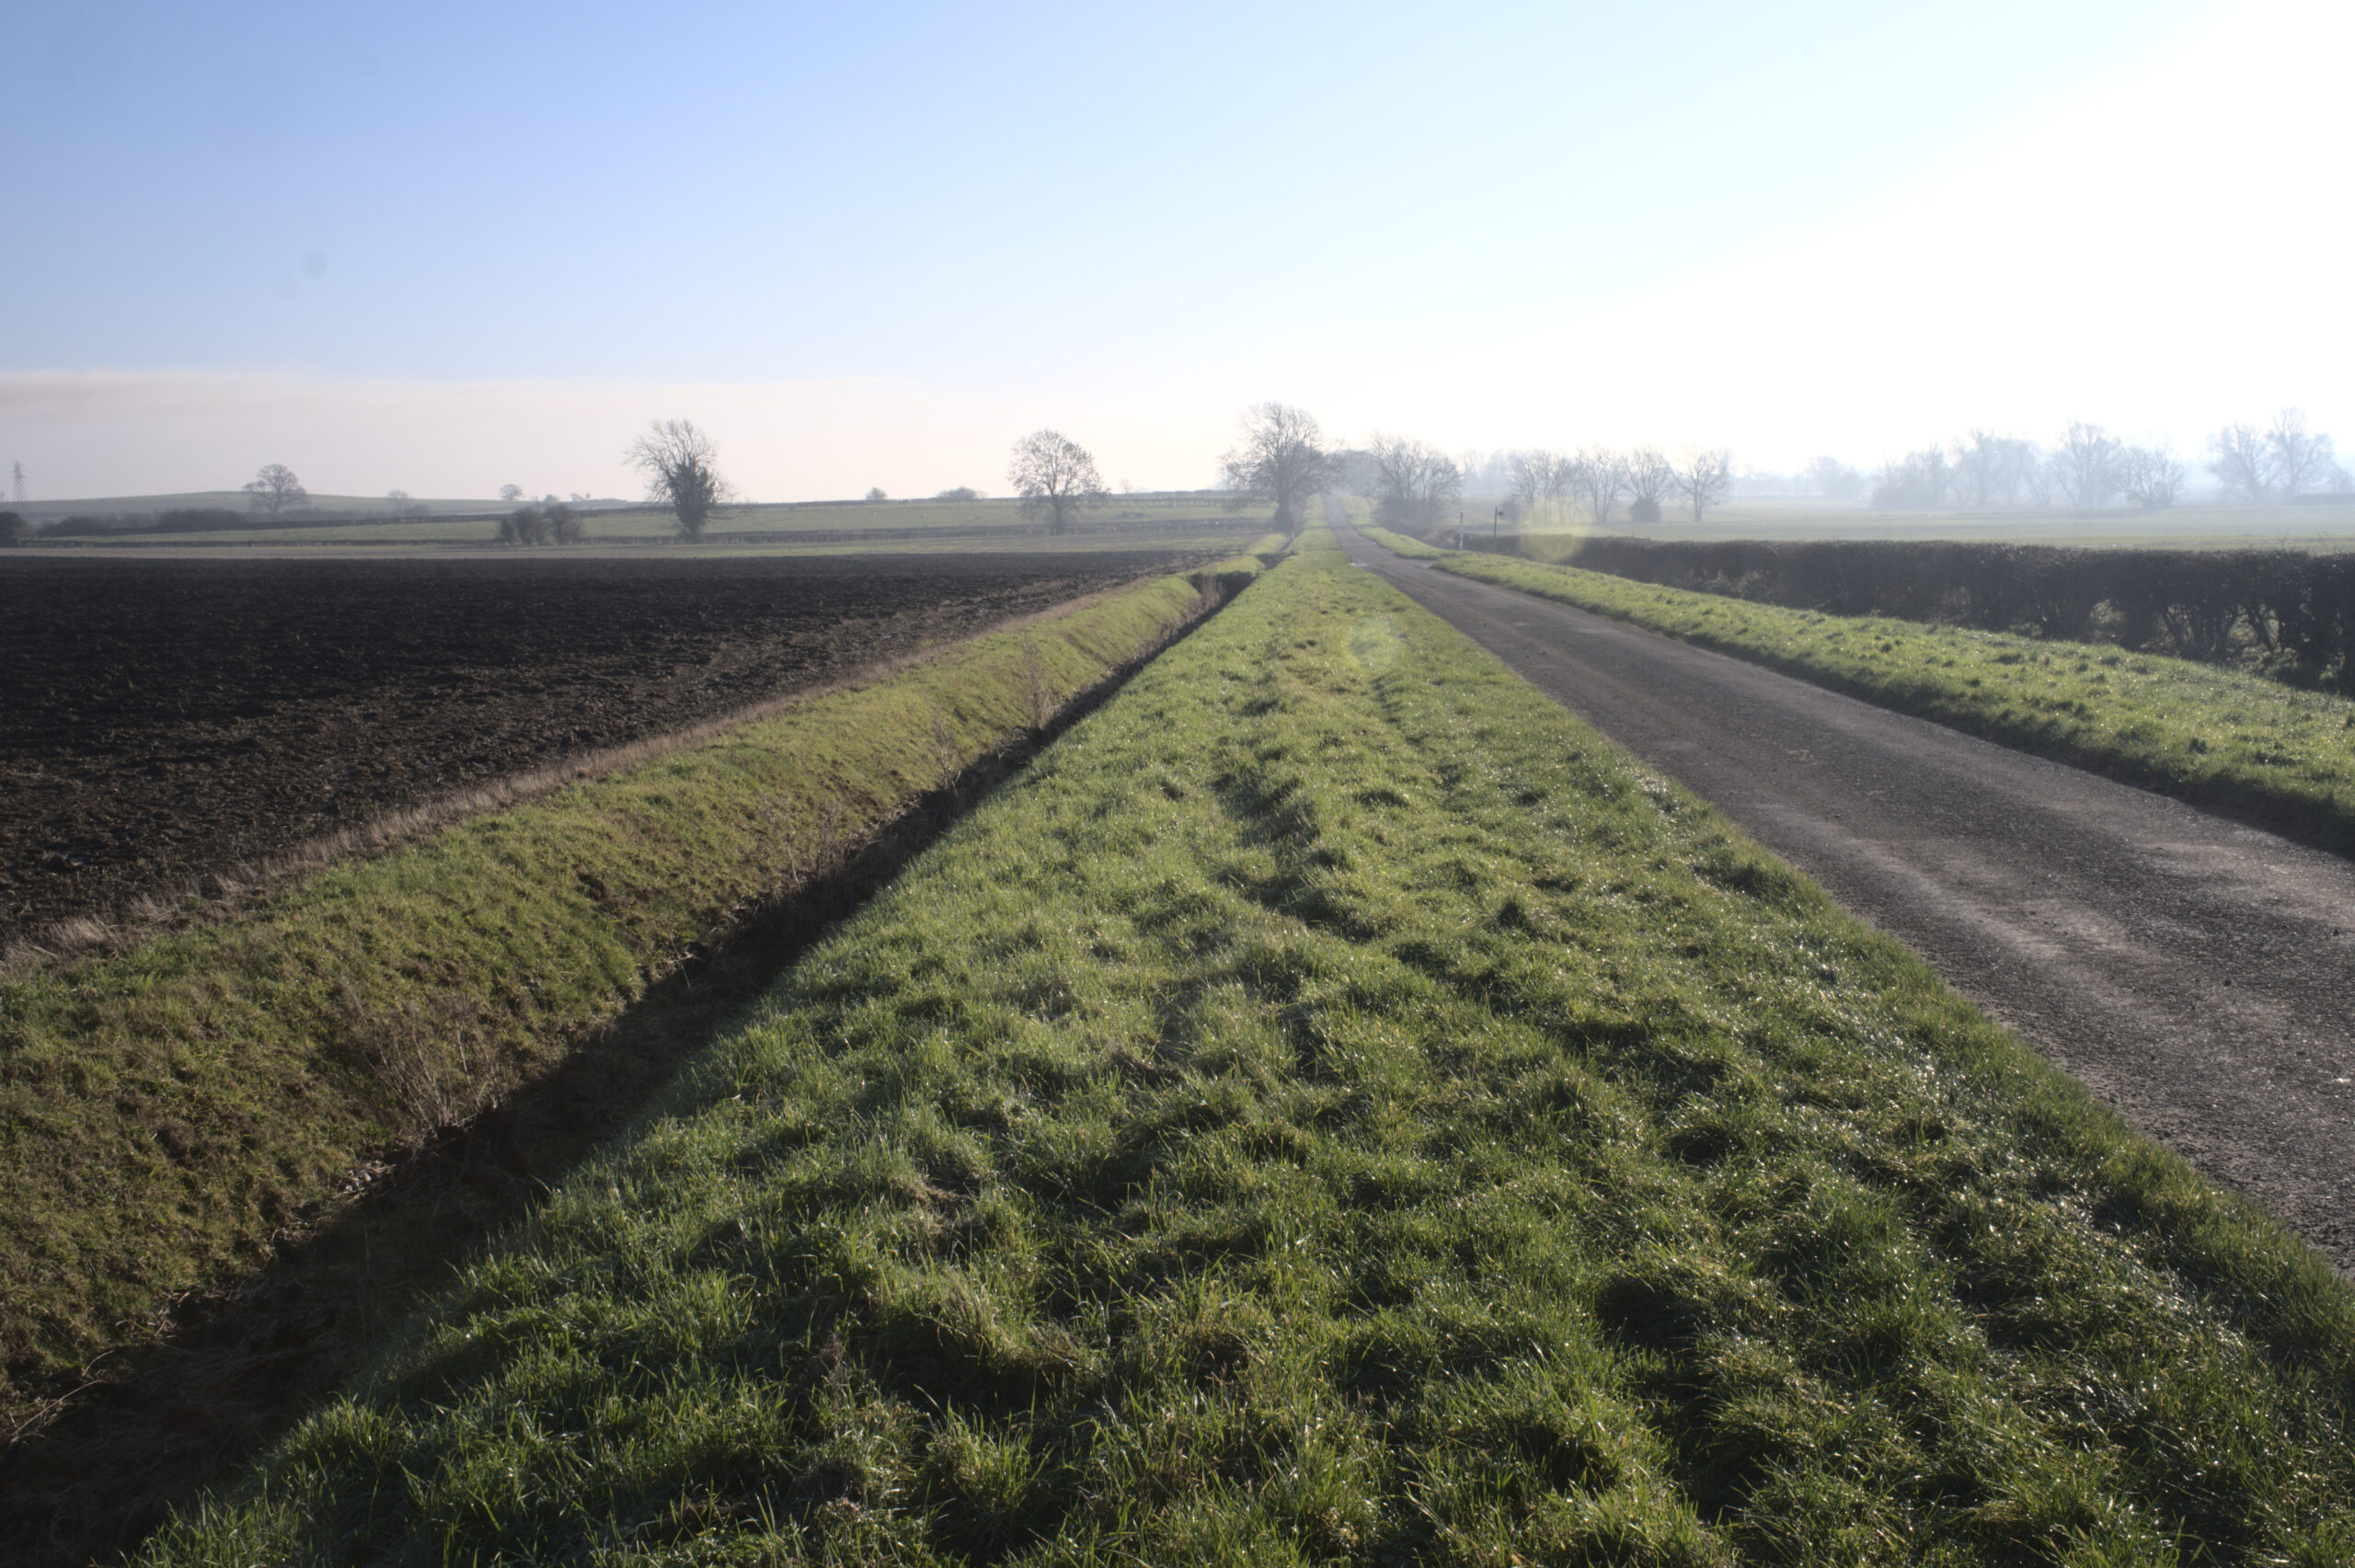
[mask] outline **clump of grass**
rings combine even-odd
[[[80,1379],[88,1357],[152,1334],[158,1304],[179,1291],[215,1285],[269,1254],[274,1232],[300,1227],[372,1153],[468,1116],[557,1059],[580,1032],[614,1014],[752,906],[829,870],[954,769],[1025,738],[1039,718],[1185,626],[1206,604],[1202,581],[1172,576],[923,658],[879,683],[816,698],[651,760],[432,833],[374,859],[337,864],[221,922],[159,937],[119,955],[0,979],[0,1415],[14,1425]]]
[[[1442,558],[1458,553],[1442,550],[1409,536],[1364,521],[1357,521],[1355,525],[1359,532],[1394,554],[1408,558],[1426,559]]]
[[[1755,661],[1891,708],[2277,827],[2335,851],[2355,851],[2355,704],[2343,697],[2293,689],[2255,674],[2111,647],[1876,617],[1836,617],[1710,594],[1640,584],[1603,574],[1488,555],[1449,554],[1441,569],[1549,598]]]
[[[2338,1562],[2355,1542],[2355,1303],[2319,1261],[2121,1125],[1882,939],[1384,586],[1321,552],[1287,564],[1068,736],[797,968],[635,1131],[469,1271],[362,1385],[316,1414],[245,1484],[181,1516],[147,1553],[154,1565],[254,1561],[1834,1562]]]

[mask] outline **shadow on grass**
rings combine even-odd
[[[580,1165],[620,1138],[704,1048],[752,1005],[801,954],[895,878],[905,865],[1162,651],[1209,620],[1248,577],[1212,577],[1212,609],[1070,701],[1035,733],[978,761],[814,877],[752,908],[729,930],[692,947],[678,967],[620,1014],[580,1037],[556,1068],[465,1124],[441,1129],[419,1147],[388,1149],[346,1181],[344,1198],[281,1234],[273,1256],[232,1289],[189,1292],[174,1300],[139,1349],[100,1359],[14,1434],[0,1434],[0,1560],[26,1568],[115,1562],[130,1554],[200,1489],[227,1479],[339,1390],[417,1309]]]

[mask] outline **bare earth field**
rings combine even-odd
[[[71,917],[89,915],[488,780],[669,730],[1132,578],[1192,565],[1200,552],[1097,551],[717,559],[410,559],[121,562],[22,555],[0,562],[0,950]]]

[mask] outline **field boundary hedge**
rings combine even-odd
[[[338,864],[226,922],[155,938],[121,955],[0,983],[0,1417],[22,1435],[96,1354],[153,1337],[167,1299],[250,1269],[312,1219],[377,1150],[465,1118],[562,1058],[570,1042],[684,965],[753,905],[826,873],[895,817],[977,760],[1045,729],[1059,711],[1147,658],[1249,580],[1259,563],[1244,556],[1085,601],[1069,612],[949,646],[875,684],[821,694],[680,751],[446,828],[377,857]]]
[[[2355,704],[2242,671],[2109,647],[1878,617],[1842,618],[1493,555],[1435,553],[1437,569],[1546,598],[1757,663],[1857,698],[2253,821],[2338,853],[2355,851]]]
[[[2291,550],[2109,549],[1940,541],[1660,541],[1622,536],[1594,536],[1550,552],[1541,538],[1528,542],[1466,541],[1483,553],[1526,554],[1643,582],[1846,616],[1877,615],[2000,631],[2033,630],[2039,636],[2062,641],[2097,641],[2205,662],[2224,662],[2255,653],[2302,683],[2347,686],[2355,655],[2355,555],[2320,555]]]

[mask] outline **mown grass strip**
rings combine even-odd
[[[181,1516],[148,1551],[153,1565],[312,1561],[1874,1563],[2343,1562],[2355,1553],[2355,1299],[2318,1260],[2110,1116],[1887,942],[1395,592],[1324,551],[1288,563],[1130,685],[799,965],[638,1131],[482,1260],[363,1383],[305,1424],[245,1484]]]
[[[1751,660],[1866,700],[2274,827],[2341,853],[2355,852],[2355,702],[2199,663],[2104,647],[1874,617],[1845,618],[1635,582],[1578,568],[1483,555],[1445,553],[1370,528],[1367,534],[1403,555],[1443,556],[1440,569],[1564,602]]]
[[[979,756],[1042,724],[1063,702],[1166,637],[1202,608],[1201,578],[1173,576],[1105,597],[1023,629],[972,639],[877,684],[821,697],[657,761],[569,787],[539,801],[458,824],[380,858],[338,865],[231,921],[151,941],[122,956],[0,986],[0,1411],[14,1424],[96,1351],[142,1338],[166,1299],[266,1255],[274,1232],[308,1216],[372,1150],[468,1116],[555,1059],[579,1030],[615,1013],[750,902],[830,869],[879,825]]]

